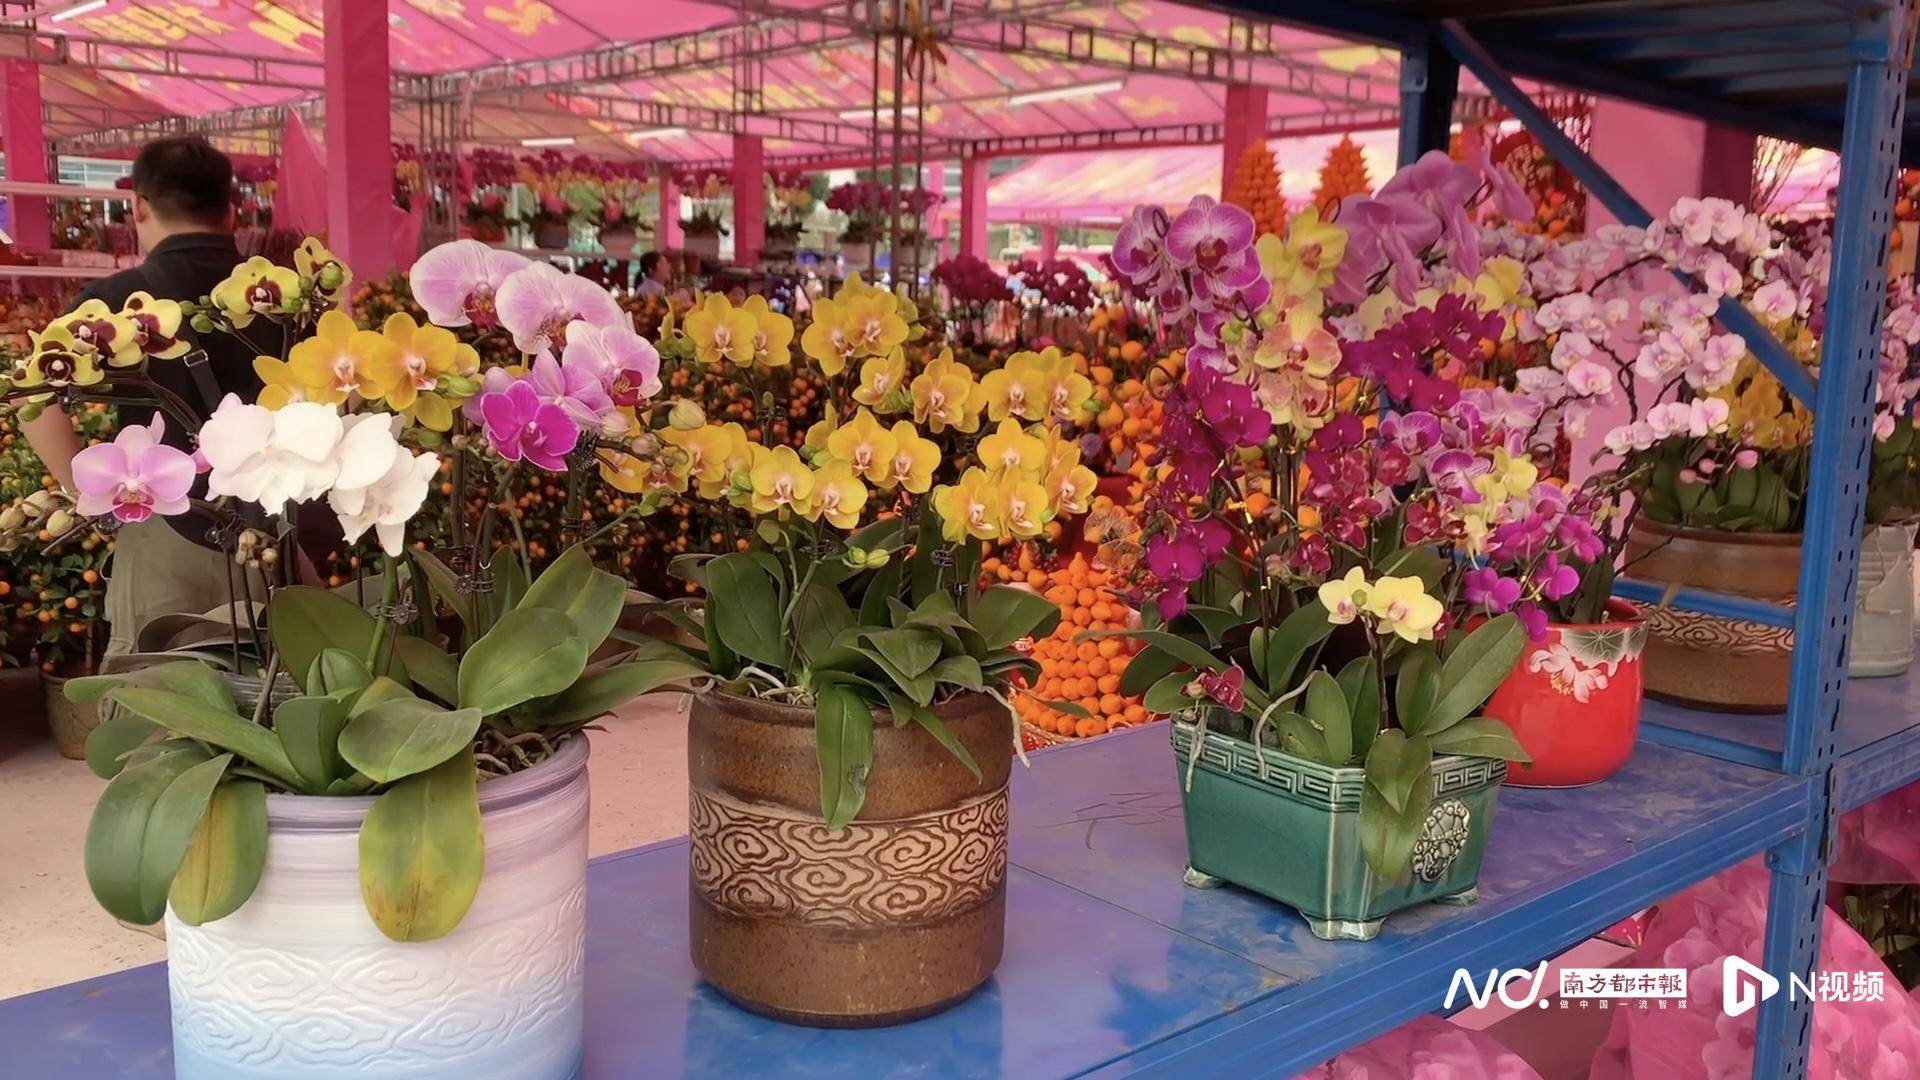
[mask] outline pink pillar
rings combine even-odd
[[[963,159],[961,163],[960,226],[959,250],[962,255],[969,255],[983,259],[987,258],[989,164],[991,159],[981,157]]]
[[[1222,146],[1222,165],[1221,180],[1223,197],[1241,157],[1248,147],[1264,140],[1266,136],[1269,91],[1265,86],[1229,85],[1226,90]]]
[[[766,217],[766,187],[763,140],[761,136],[737,134],[733,138],[733,172],[732,179],[734,230],[734,263],[741,265],[751,265],[757,262],[763,246]]]
[[[328,242],[331,249],[352,267],[359,281],[381,279],[394,267],[388,0],[324,0],[324,22],[326,129],[325,133],[328,192]]]
[[[931,162],[923,165],[921,169],[921,187],[937,195],[944,195],[945,187],[945,162]],[[925,233],[930,239],[939,240],[944,238],[948,232],[946,219],[937,206],[928,212],[925,221]]]
[[[1042,226],[1041,233],[1040,255],[1043,262],[1053,261],[1057,256],[1059,243],[1059,227],[1055,224],[1047,224]]]
[[[39,64],[30,61],[8,60],[4,62],[5,113],[0,135],[4,140],[6,175],[8,180],[26,182],[47,182],[49,178],[46,143],[44,132]],[[49,202],[45,197],[10,196],[10,222],[12,237],[21,248],[46,251],[51,245]]]
[[[678,249],[681,243],[681,234],[679,222],[681,196],[670,165],[662,165],[659,174],[659,220],[656,227],[654,250],[669,251]]]

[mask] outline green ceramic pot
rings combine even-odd
[[[1188,884],[1200,888],[1231,882],[1297,909],[1320,939],[1371,940],[1387,915],[1428,901],[1464,906],[1477,900],[1477,879],[1496,797],[1508,769],[1504,761],[1456,756],[1435,758],[1432,807],[1408,872],[1400,880],[1382,880],[1368,867],[1362,853],[1359,817],[1365,769],[1328,767],[1283,752],[1210,731],[1186,786],[1197,724],[1177,717],[1170,727],[1182,787],[1189,851]]]

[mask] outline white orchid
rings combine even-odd
[[[396,419],[382,415],[350,416],[348,440],[363,430],[377,431],[384,439],[369,435],[366,452],[370,463],[378,453],[373,446],[384,447],[384,466],[370,479],[349,486],[346,472],[328,495],[329,505],[336,513],[347,542],[357,541],[370,527],[375,530],[383,550],[392,557],[402,554],[406,524],[421,508],[440,462],[436,453],[412,454],[393,437]],[[364,479],[358,472],[351,479]]]
[[[257,503],[272,514],[283,511],[289,503],[309,502],[337,487],[367,487],[385,475],[399,449],[387,417],[342,417],[335,406],[309,402],[292,402],[276,411],[244,403],[230,393],[199,431],[199,450],[209,466],[208,491],[213,496],[228,496]]]

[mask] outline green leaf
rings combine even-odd
[[[1051,632],[1058,623],[1061,615],[1059,607],[1037,593],[1008,586],[995,586],[981,592],[971,607],[968,622],[984,639],[989,650],[1007,646],[1027,636],[1042,636]]]
[[[1328,622],[1326,608],[1316,599],[1288,614],[1267,639],[1264,672],[1267,688],[1276,695],[1292,689],[1293,673],[1307,652],[1326,638],[1332,632],[1333,624]]]
[[[1429,737],[1434,754],[1458,754],[1476,757],[1493,758],[1525,763],[1531,760],[1505,723],[1485,716],[1460,721]]]
[[[303,696],[286,700],[274,710],[274,730],[285,750],[287,757],[304,781],[303,790],[309,794],[323,794],[332,781],[347,774],[338,747],[341,731],[346,726],[348,709],[344,701],[328,696]]]
[[[1181,671],[1164,675],[1143,692],[1142,705],[1148,712],[1170,714],[1192,706],[1195,700],[1185,693],[1185,688],[1194,680],[1190,672]],[[1133,670],[1131,664],[1127,671]]]
[[[630,660],[584,676],[567,689],[543,704],[538,712],[545,728],[559,727],[589,720],[608,713],[635,697],[673,684],[707,675],[707,669],[694,661],[661,657]]]
[[[458,696],[458,664],[452,656],[424,638],[408,635],[398,638],[395,644],[398,657],[402,660],[414,685],[448,704],[456,703]]]
[[[985,687],[985,677],[979,662],[968,655],[947,656],[934,665],[931,673],[937,683],[948,683],[975,692],[983,691]]]
[[[350,720],[338,737],[339,755],[362,774],[383,783],[426,772],[472,744],[483,714],[475,707],[455,711],[415,698],[383,702]]]
[[[1245,615],[1227,608],[1190,604],[1183,616],[1193,620],[1204,632],[1210,646],[1218,646],[1228,632],[1247,621]]]
[[[90,770],[102,779],[113,779],[126,766],[126,755],[138,748],[159,738],[164,730],[150,721],[138,716],[120,715],[102,722],[88,734],[85,744],[85,759]]]
[[[589,654],[601,645],[617,623],[625,604],[627,585],[624,579],[594,567],[584,544],[574,544],[534,580],[513,611],[548,608],[567,616],[574,624],[573,636],[583,643]]]
[[[982,770],[969,750],[939,717],[928,708],[915,708],[912,715],[912,719],[944,746],[961,764],[965,766],[977,781],[983,778]]]
[[[197,926],[232,914],[251,897],[263,870],[267,847],[266,789],[258,782],[231,779],[215,789],[171,884],[168,900],[176,916],[187,925]]]
[[[145,926],[157,922],[164,914],[165,889],[149,900],[144,882],[147,836],[158,802],[176,780],[211,758],[197,746],[168,751],[125,769],[109,782],[95,805],[84,843],[84,868],[96,900],[114,917]]]
[[[1180,667],[1180,661],[1170,653],[1152,646],[1146,646],[1133,655],[1121,677],[1119,693],[1129,696],[1144,693]]]
[[[374,678],[361,656],[340,648],[329,648],[322,651],[305,674],[305,687],[309,695],[328,695],[345,698],[369,685]]]
[[[1033,699],[1041,705],[1065,714],[1081,718],[1090,718],[1093,714],[1083,706],[1076,702],[1068,701],[1059,701],[1037,698]]]
[[[1518,662],[1526,644],[1526,631],[1516,616],[1510,613],[1495,617],[1477,628],[1447,655],[1440,673],[1440,694],[1420,730],[1430,734],[1443,730],[1476,711],[1511,673]]]
[[[275,590],[269,612],[272,641],[288,671],[306,673],[323,650],[336,647],[359,657],[366,657],[376,637],[377,622],[371,614],[348,599],[325,589],[305,586],[290,586]]]
[[[883,567],[873,573],[866,586],[859,612],[859,625],[886,625],[887,601],[899,592],[904,574],[904,560],[896,558],[891,560]]]
[[[1374,738],[1382,725],[1381,688],[1374,659],[1370,655],[1355,658],[1342,669],[1337,678],[1347,701],[1351,723],[1353,756],[1365,759]]]
[[[1405,808],[1419,779],[1428,776],[1432,755],[1431,745],[1425,737],[1418,735],[1409,736],[1397,729],[1388,729],[1377,734],[1365,763],[1368,786],[1377,789],[1390,807],[1397,812]]]
[[[1381,792],[1370,783],[1362,790],[1360,824],[1363,857],[1376,874],[1388,881],[1397,881],[1405,874],[1418,838],[1423,830],[1432,799],[1431,768],[1422,768],[1415,777],[1404,806],[1396,807],[1388,803]]]
[[[837,831],[853,820],[864,802],[867,776],[872,764],[872,742],[873,718],[868,703],[850,688],[837,684],[822,688],[816,695],[816,737],[821,786],[821,806],[828,830]]]
[[[1338,681],[1324,670],[1314,670],[1309,676],[1301,714],[1322,733],[1330,760],[1337,764],[1345,764],[1353,755],[1352,721],[1346,696]]]
[[[484,609],[485,626],[476,629],[475,636],[492,626],[502,616],[516,607],[526,595],[530,586],[525,566],[511,548],[503,547],[496,550],[488,561],[487,572],[492,584],[491,590],[476,596],[478,609]]]
[[[937,513],[924,513],[921,518],[919,529],[909,564],[907,579],[910,599],[916,604],[932,593],[939,591],[942,567],[935,560],[935,553],[945,547],[941,526]]]
[[[838,634],[856,624],[854,613],[846,600],[837,589],[816,580],[801,591],[794,613],[793,628],[801,654],[811,663],[826,655]]]
[[[590,649],[575,633],[576,623],[562,612],[546,607],[524,605],[507,614],[467,651],[460,664],[457,681],[458,705],[478,710],[482,716],[495,715],[529,700],[562,692],[574,683],[585,669]]]
[[[936,685],[933,675],[928,671],[915,676],[909,676],[899,668],[884,654],[871,646],[855,646],[856,651],[875,663],[896,686],[916,703],[923,706],[930,704]]]
[[[64,692],[68,700],[80,703],[95,702],[115,687],[134,687],[169,691],[197,699],[212,707],[229,711],[236,711],[235,702],[225,681],[208,665],[199,661],[180,661],[157,664],[124,674],[88,676],[73,678],[66,683]]]
[[[937,635],[928,630],[910,629],[894,629],[878,631],[867,631],[862,635],[879,653],[906,677],[915,678],[929,671],[942,653],[942,644]]]
[[[732,553],[712,560],[707,566],[708,589],[707,618],[716,624],[720,640],[736,653],[753,660],[784,668],[788,659],[780,608],[778,582],[748,553]]]
[[[1411,734],[1423,731],[1439,696],[1441,671],[1440,664],[1429,649],[1419,648],[1406,653],[1397,675],[1395,691],[1395,715],[1400,727]]]
[[[425,550],[413,549],[409,557],[426,579],[434,595],[458,617],[467,630],[468,641],[478,636],[488,628],[479,595],[460,591],[459,576],[439,558]]]
[[[359,872],[365,908],[377,927],[392,941],[432,941],[452,931],[468,911],[481,882],[485,861],[484,835],[477,797],[477,772],[472,752],[465,749],[426,772],[403,778],[374,802],[359,832]]]
[[[202,741],[236,754],[247,762],[281,779],[288,788],[298,789],[300,780],[279,740],[270,730],[230,711],[221,711],[197,699],[166,691],[134,688],[121,688],[110,692],[107,699],[177,734]]]

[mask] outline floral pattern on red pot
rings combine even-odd
[[[1631,756],[1641,711],[1642,693],[1641,655],[1647,636],[1645,620],[1632,605],[1617,600],[1608,602],[1608,621],[1592,624],[1549,624],[1546,640],[1529,644],[1512,672],[1487,703],[1486,714],[1506,722],[1533,762],[1511,764],[1506,784],[1523,787],[1575,787],[1600,782],[1619,770]]]

